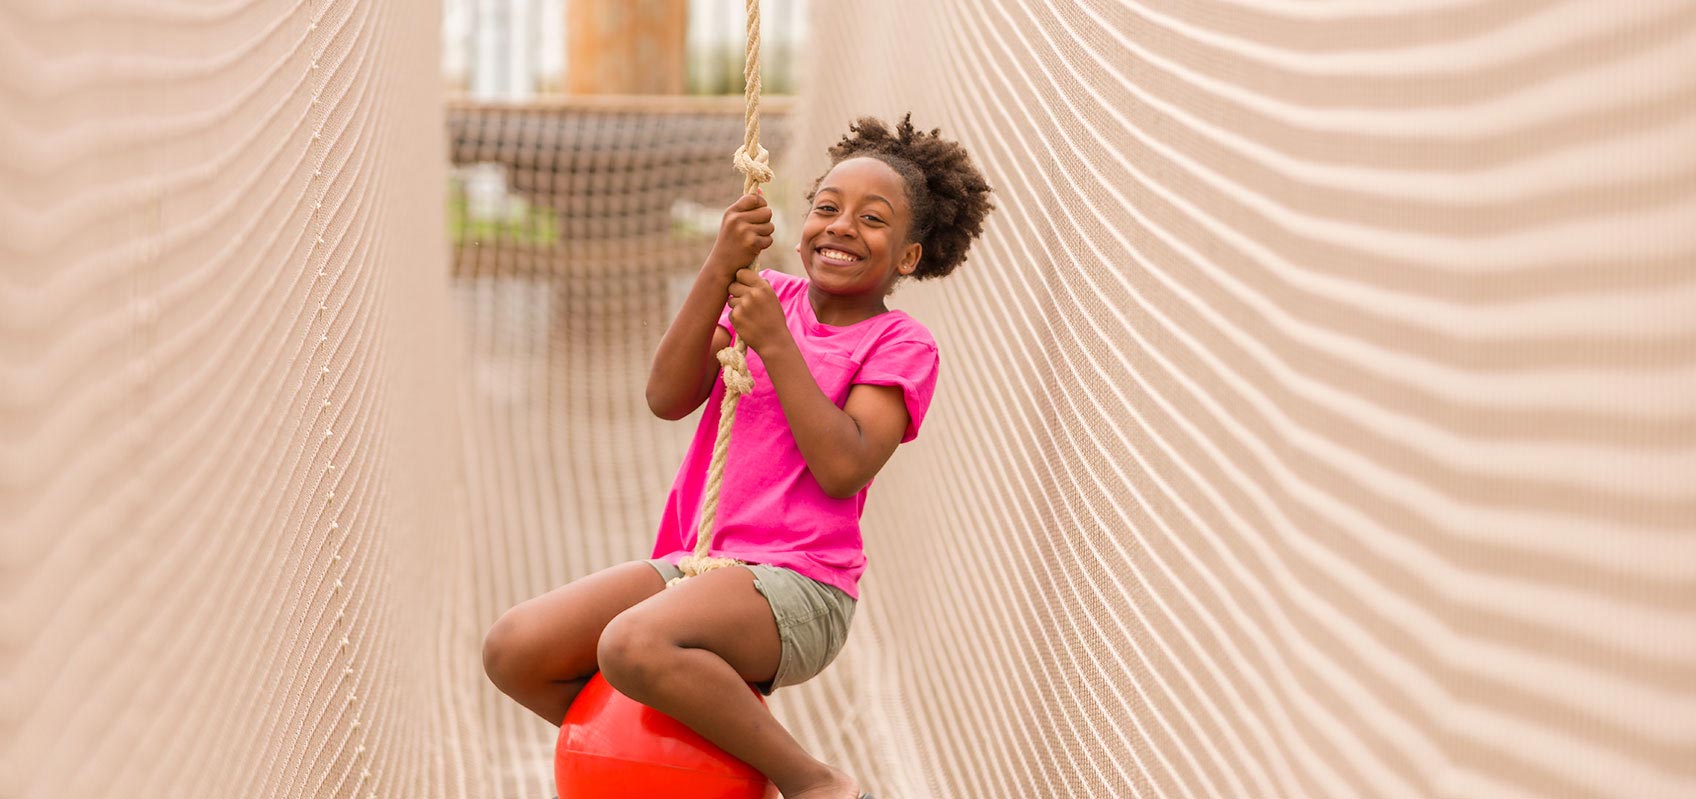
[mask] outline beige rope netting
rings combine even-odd
[[[923,431],[880,472],[862,521],[869,564],[849,643],[820,677],[775,695],[771,710],[808,750],[893,799],[1236,799],[1240,797],[1691,797],[1696,791],[1696,225],[1696,6],[1683,0],[1304,4],[1282,0],[868,0],[812,4],[804,97],[764,99],[762,137],[784,176],[765,189],[777,212],[792,208],[854,116],[905,114],[966,144],[996,190],[997,211],[960,272],[891,298],[936,334],[943,370]],[[478,654],[484,631],[509,606],[647,553],[694,426],[655,419],[641,398],[652,356],[740,179],[722,163],[746,133],[744,100],[449,103],[445,132],[439,87],[441,21],[427,5],[391,0],[247,0],[237,3],[0,3],[0,797],[7,799],[549,799],[554,730],[488,686]]]

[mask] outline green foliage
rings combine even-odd
[[[447,224],[451,242],[456,245],[464,243],[509,243],[539,247],[555,246],[560,240],[559,222],[554,211],[545,207],[533,207],[519,197],[507,197],[502,213],[489,217],[483,217],[471,213],[462,181],[451,179],[448,193]]]

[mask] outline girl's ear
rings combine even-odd
[[[911,275],[915,270],[922,257],[922,244],[917,241],[907,245],[902,254],[902,258],[898,266],[898,272],[904,276]]]

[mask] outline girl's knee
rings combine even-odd
[[[597,646],[597,661],[601,672],[608,682],[621,692],[633,696],[653,680],[660,670],[660,661],[673,644],[662,634],[659,627],[648,619],[645,614],[627,612],[615,617],[602,632]]]
[[[527,654],[525,624],[521,607],[515,607],[505,612],[490,628],[485,635],[482,654],[485,673],[496,686],[504,689],[522,680]]]

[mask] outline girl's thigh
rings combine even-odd
[[[662,591],[666,587],[657,570],[644,561],[632,561],[600,570],[508,609],[490,630],[485,648],[521,662],[535,679],[568,680],[590,676],[597,669],[596,652],[602,632],[614,617]]]
[[[609,632],[615,649],[626,653],[651,651],[666,646],[711,651],[731,666],[746,682],[759,683],[771,680],[779,665],[781,647],[778,631],[768,602],[756,588],[753,573],[743,568],[721,568],[691,578],[644,601],[619,617]],[[656,574],[680,575],[670,564],[659,562],[648,568]]]
[[[670,642],[714,651],[735,667],[740,675],[768,696],[778,687],[801,684],[823,671],[838,655],[846,640],[857,602],[846,593],[785,568],[758,564],[745,565],[685,581],[677,590],[653,598],[631,610],[632,617],[650,613],[651,627],[671,630]],[[664,560],[648,561],[666,580],[682,575],[680,569]],[[711,597],[690,596],[697,591],[709,592]]]

